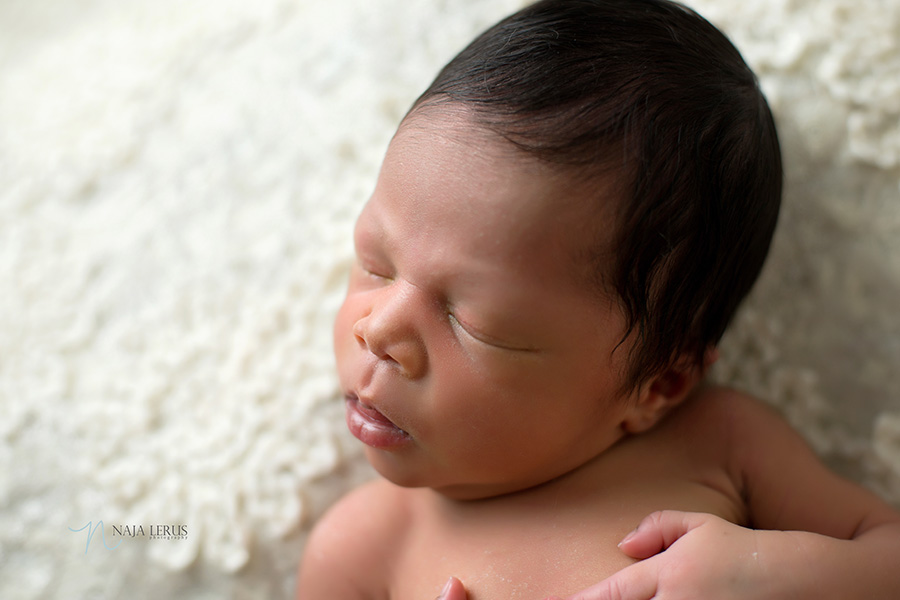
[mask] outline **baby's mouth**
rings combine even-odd
[[[398,447],[411,441],[411,437],[378,410],[354,394],[349,394],[345,397],[346,417],[346,422],[352,434],[365,444],[377,448],[385,449]]]

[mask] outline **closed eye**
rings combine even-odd
[[[357,264],[362,271],[367,275],[377,279],[389,281],[393,280],[393,275],[390,270],[382,267],[373,265],[358,257],[357,260]]]
[[[539,351],[535,348],[525,346],[521,346],[504,341],[484,333],[470,325],[462,321],[452,312],[448,311],[448,319],[455,330],[462,332],[463,335],[483,345],[498,349],[514,352],[531,353],[535,353]]]

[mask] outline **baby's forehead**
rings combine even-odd
[[[618,179],[613,171],[603,168],[591,173],[585,168],[553,163],[528,153],[478,121],[470,110],[449,104],[416,109],[400,125],[386,159],[386,169],[405,174],[410,172],[398,168],[396,163],[404,161],[427,161],[436,155],[464,163],[460,178],[489,182],[478,190],[486,194],[472,205],[473,211],[487,211],[492,208],[490,194],[517,195],[520,201],[503,204],[507,219],[529,218],[528,227],[544,228],[553,235],[540,237],[543,245],[567,248],[565,253],[551,252],[560,258],[559,270],[574,271],[579,285],[597,288],[598,280],[605,280],[611,267],[620,193]],[[462,148],[462,152],[441,153],[443,146]],[[448,171],[459,165],[447,164]],[[451,195],[436,197],[452,199]],[[397,182],[398,186],[411,182]]]
[[[472,108],[456,103],[447,102],[434,105],[423,105],[416,108],[400,123],[393,141],[401,140],[406,144],[417,145],[424,149],[433,144],[458,144],[464,146],[473,159],[493,165],[496,169],[527,173],[543,180],[556,191],[546,199],[561,212],[577,206],[585,210],[585,218],[591,221],[590,214],[606,221],[617,210],[623,196],[627,177],[623,169],[615,169],[611,161],[597,160],[589,164],[571,164],[552,161],[525,149],[505,134],[494,129]]]
[[[549,160],[520,144],[507,133],[492,125],[492,119],[468,106],[453,102],[442,102],[416,106],[400,123],[393,139],[426,147],[432,144],[453,143],[465,145],[473,157],[494,161],[500,169],[510,167],[526,170],[552,182],[560,188],[560,195],[555,199],[561,204],[569,200],[576,189],[581,192],[592,189],[602,193],[608,205],[610,193],[620,194],[625,173],[612,167],[613,157],[609,160],[598,159],[588,164],[572,164]]]

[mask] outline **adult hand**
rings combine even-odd
[[[641,560],[611,576],[598,584],[572,596],[566,600],[684,600],[700,598],[732,599],[779,599],[770,585],[773,573],[763,563],[758,550],[761,532],[746,529],[709,514],[663,511],[651,514],[642,521],[638,528],[619,543],[621,550],[630,557]]]

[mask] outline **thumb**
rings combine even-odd
[[[599,583],[569,597],[565,600],[649,600],[655,597],[657,591],[658,575],[654,561],[633,564],[623,569]]]
[[[436,600],[468,600],[468,595],[463,584],[456,577],[451,577],[445,585],[441,593]]]
[[[714,518],[710,515],[667,510],[655,512],[644,518],[636,529],[625,537],[619,544],[619,548],[627,555],[636,559],[645,559],[667,549],[680,538],[692,530],[697,528]]]

